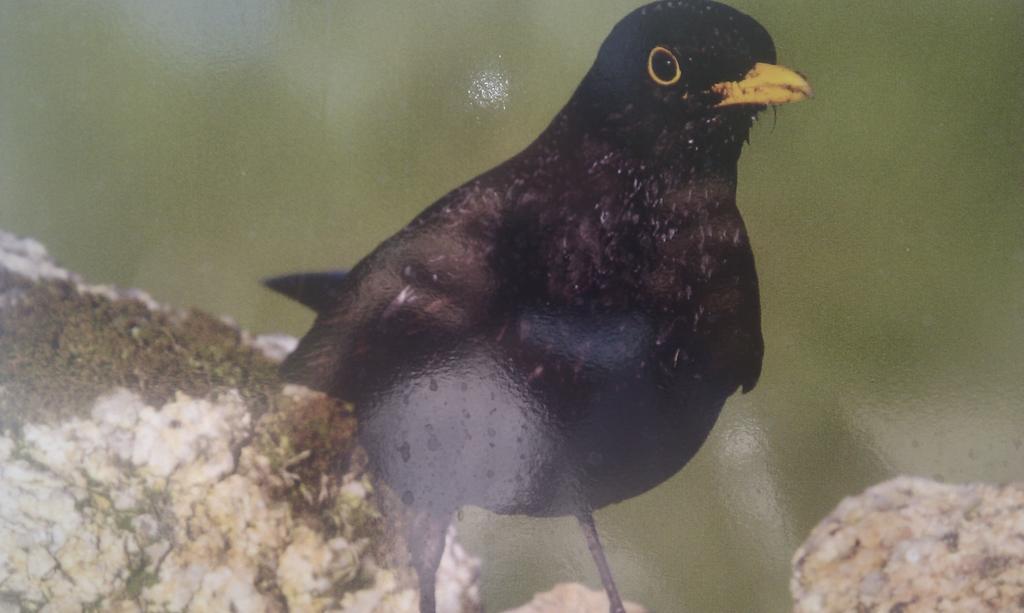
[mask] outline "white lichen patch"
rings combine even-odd
[[[478,587],[479,573],[479,564],[476,559],[463,549],[457,541],[455,527],[451,526],[447,532],[445,550],[437,574],[437,606],[439,611],[454,611],[475,610],[480,600]]]
[[[161,306],[145,292],[137,289],[123,289],[108,285],[91,285],[84,282],[80,276],[57,265],[47,251],[44,245],[32,238],[22,237],[0,230],[0,267],[15,275],[34,282],[49,280],[63,281],[73,283],[79,291],[104,296],[112,300],[125,299],[133,299],[144,303],[151,310],[164,310]],[[0,294],[0,307],[9,298]]]
[[[41,243],[31,238],[17,236],[0,230],[0,267],[4,268],[13,273],[34,281],[46,279],[69,280],[77,280],[76,276],[66,270],[56,266]]]
[[[56,426],[28,424],[16,441],[9,433],[0,438],[0,447],[6,450],[0,469],[0,579],[8,598],[16,598],[19,607],[64,610],[140,597],[139,590],[150,582],[155,595],[137,600],[174,606],[161,598],[160,587],[168,581],[185,586],[186,602],[199,591],[169,571],[193,554],[216,555],[223,574],[232,574],[238,565],[223,554],[237,544],[239,502],[226,502],[224,498],[245,494],[228,475],[235,469],[232,450],[250,431],[249,414],[236,393],[223,394],[216,402],[179,397],[159,409],[147,406],[136,396],[124,390],[97,400],[89,419],[71,419]],[[204,543],[212,539],[219,545],[202,549]]]
[[[291,610],[321,609],[330,604],[330,590],[336,585],[349,583],[359,571],[359,555],[365,547],[365,542],[354,547],[341,536],[325,541],[321,535],[302,525],[295,531],[291,542],[282,555],[277,574],[278,584]]]
[[[324,534],[296,519],[286,498],[273,493],[289,483],[279,467],[250,444],[255,430],[251,414],[236,392],[224,393],[212,401],[181,396],[161,407],[147,406],[135,393],[119,391],[97,400],[88,419],[72,419],[55,426],[28,424],[18,433],[3,433],[0,444],[0,611],[13,610],[313,611],[346,609],[372,611],[415,611],[417,595],[374,562],[367,539]],[[475,582],[478,563],[451,543],[440,576],[441,611],[473,611],[479,606]],[[335,501],[339,519],[370,514],[368,497],[372,488],[364,478],[349,477],[319,494]]]
[[[263,334],[256,336],[251,336],[247,333],[243,333],[243,341],[249,345],[260,351],[269,359],[276,362],[281,362],[292,352],[298,347],[298,339],[289,335],[281,334]]]

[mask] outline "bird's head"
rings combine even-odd
[[[777,65],[774,44],[766,30],[752,18],[725,5],[706,0],[664,0],[639,8],[619,22],[601,46],[597,59],[572,100],[585,116],[589,130],[603,130],[637,147],[661,149],[686,144],[700,148],[732,146],[738,151],[756,113],[768,106],[804,100],[812,94],[808,82],[796,72]]]

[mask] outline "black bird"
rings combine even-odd
[[[582,526],[614,611],[624,610],[594,528],[592,511],[648,491],[681,469],[706,439],[728,395],[755,387],[763,354],[757,278],[750,243],[735,201],[738,158],[758,110],[810,97],[810,86],[799,74],[778,66],[771,36],[754,19],[725,5],[703,0],[673,0],[650,4],[631,13],[615,26],[573,96],[541,135],[519,154],[446,194],[357,264],[351,272],[298,275],[270,280],[267,285],[316,310],[316,322],[281,368],[287,378],[356,404],[360,438],[377,476],[399,495],[411,514],[407,538],[420,583],[422,612],[435,610],[434,580],[451,515],[469,503],[501,513],[541,516],[573,515]]]

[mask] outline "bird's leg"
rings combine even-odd
[[[446,536],[450,514],[434,514],[427,512],[415,513],[407,532],[407,541],[412,563],[417,573],[420,591],[420,613],[436,613],[436,598],[435,591],[436,575],[445,547]]]
[[[584,533],[589,548],[600,575],[610,603],[610,613],[625,613],[624,606],[615,584],[600,541],[592,513],[588,512],[576,516]]]

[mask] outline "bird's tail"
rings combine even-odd
[[[325,311],[330,305],[335,304],[344,287],[347,271],[330,271],[325,272],[301,273],[281,276],[265,279],[262,283],[267,287],[300,303],[318,313]]]

